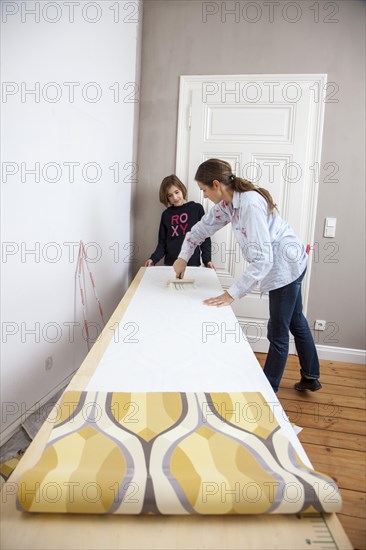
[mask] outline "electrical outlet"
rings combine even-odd
[[[324,320],[315,320],[314,327],[314,329],[320,331],[324,331],[326,326],[326,321]]]
[[[45,370],[47,371],[52,369],[53,365],[53,358],[54,357],[50,356],[46,358],[45,363]]]

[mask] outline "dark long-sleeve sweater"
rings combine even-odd
[[[205,213],[201,204],[191,201],[180,206],[170,206],[162,213],[159,231],[158,244],[155,251],[150,257],[155,265],[164,256],[164,265],[172,265],[177,258],[184,240],[186,234],[202,217]],[[206,266],[211,260],[211,241],[209,237],[199,246],[197,246],[188,263],[189,266],[201,266],[201,254],[202,256],[202,261]]]

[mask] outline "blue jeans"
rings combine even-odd
[[[289,343],[289,330],[293,334],[301,368],[301,376],[312,379],[318,379],[320,372],[318,357],[313,338],[307,321],[302,311],[301,283],[305,274],[306,269],[297,280],[283,287],[269,292],[269,309],[270,315],[267,335],[270,345],[264,368],[264,372],[274,391],[277,392],[287,362]]]

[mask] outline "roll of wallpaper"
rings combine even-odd
[[[261,394],[257,392],[227,393],[134,393],[66,392],[58,412],[58,419],[45,450],[38,464],[24,475],[19,484],[18,503],[20,509],[31,512],[142,514],[240,514],[337,512],[340,508],[340,495],[334,482],[328,477],[307,467],[301,460]]]

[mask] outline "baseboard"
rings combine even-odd
[[[366,350],[329,346],[316,344],[316,348],[318,353],[319,359],[330,360],[348,363],[361,364],[366,365]],[[249,338],[248,341],[255,353],[268,353],[268,349],[269,343],[267,338],[261,338],[252,344]],[[290,335],[289,355],[297,355],[296,349],[293,340]]]
[[[22,413],[20,417],[15,420],[6,428],[1,432],[0,437],[1,441],[0,446],[4,445],[14,434],[21,426],[29,416],[35,412],[42,406],[48,402],[58,391],[69,384],[76,371],[71,374],[51,390],[40,400],[36,403],[28,410]]]
[[[366,350],[320,345],[315,345],[318,353],[319,359],[330,360],[348,363],[361,364],[366,364]],[[264,336],[254,341],[247,337],[247,339],[254,353],[268,353],[269,342]],[[296,349],[292,338],[290,334],[289,355],[297,355]]]
[[[355,349],[321,345],[315,345],[318,353],[319,359],[331,360],[349,363],[360,364],[366,364],[366,350]]]

